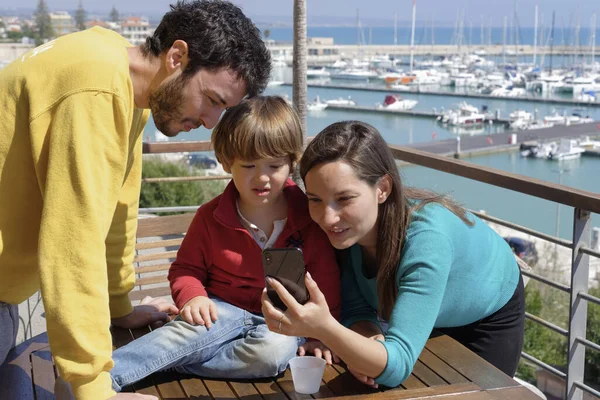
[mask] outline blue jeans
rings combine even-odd
[[[0,365],[3,364],[9,351],[15,346],[17,333],[19,328],[18,305],[9,304],[0,302]]]
[[[135,340],[113,352],[114,367],[111,371],[114,391],[120,392],[123,387],[134,383],[155,372],[173,368],[178,372],[212,378],[246,379],[276,376],[285,370],[290,359],[296,355],[298,346],[304,343],[304,338],[290,337],[269,331],[262,315],[246,311],[217,298],[211,297],[217,306],[218,318],[210,329],[189,324],[178,317],[173,321]]]

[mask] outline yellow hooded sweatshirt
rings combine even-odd
[[[133,261],[141,174],[141,134],[150,112],[135,107],[126,48],[132,46],[117,33],[101,28],[92,29],[60,37],[30,51],[0,71],[0,301],[15,304],[23,302],[40,288],[45,308],[49,341],[60,375],[71,384],[77,399],[105,399],[113,395],[109,371],[113,366],[109,318],[124,316],[133,310],[127,295],[134,283]]]

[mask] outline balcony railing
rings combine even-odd
[[[586,337],[588,301],[600,305],[600,299],[588,294],[589,264],[589,256],[600,258],[600,253],[589,248],[591,232],[591,213],[600,213],[600,194],[593,193],[491,168],[474,164],[466,161],[433,154],[401,146],[391,145],[389,146],[397,160],[448,173],[561,204],[574,207],[573,237],[570,241],[549,235],[478,212],[473,212],[483,219],[533,236],[551,243],[571,249],[571,285],[565,285],[531,272],[523,271],[524,275],[541,283],[570,294],[568,325],[567,330],[537,316],[526,313],[526,318],[568,338],[567,371],[565,373],[523,351],[522,357],[529,362],[566,381],[566,399],[581,400],[585,391],[600,398],[600,392],[584,383],[585,348],[595,351],[600,351],[600,345],[589,341]],[[143,149],[146,154],[209,151],[210,142],[163,142],[161,143],[144,143]],[[146,182],[157,181],[164,182],[219,179],[226,179],[230,176],[195,176],[146,179]],[[193,211],[199,206],[148,209],[140,210],[148,212]]]

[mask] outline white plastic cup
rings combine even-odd
[[[324,359],[312,356],[304,356],[300,357],[294,357],[289,362],[293,380],[294,388],[297,393],[304,394],[313,394],[319,391],[326,363]]]

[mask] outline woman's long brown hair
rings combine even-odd
[[[474,225],[467,217],[465,209],[448,197],[427,190],[409,187],[403,187],[395,160],[387,144],[378,131],[371,125],[358,121],[342,121],[328,126],[313,139],[305,150],[300,162],[300,173],[303,180],[311,169],[320,164],[338,161],[345,162],[353,168],[358,178],[371,186],[375,186],[383,176],[389,175],[392,181],[391,193],[384,203],[379,205],[377,224],[377,244],[376,253],[377,275],[377,287],[379,296],[378,313],[384,320],[389,320],[398,294],[397,273],[400,263],[402,249],[412,213],[429,203],[439,203],[461,218],[467,225]]]

